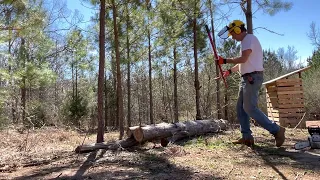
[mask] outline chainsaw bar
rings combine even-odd
[[[300,150],[305,148],[310,147],[314,149],[320,149],[320,135],[316,134],[313,135],[308,137],[308,141],[297,142],[294,146],[294,147],[296,150]]]
[[[311,146],[310,142],[308,141],[301,141],[303,142],[299,142],[295,143],[294,147],[296,150],[300,150]]]

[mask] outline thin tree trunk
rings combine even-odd
[[[78,66],[76,66],[75,69],[75,95],[77,101],[78,99]]]
[[[152,70],[151,53],[151,43],[150,30],[148,30],[148,50],[149,54],[148,52],[149,69],[149,100],[150,112],[149,117],[150,115],[150,124],[154,124],[153,113],[153,98],[152,89],[153,91],[152,86]]]
[[[197,51],[197,32],[196,28],[197,24],[196,13],[193,15],[195,16],[193,20],[193,27],[194,49],[194,54],[195,72],[195,80],[194,84],[196,93],[196,119],[201,119],[200,106],[200,94],[199,89],[200,91],[198,76],[198,68]],[[195,5],[195,12],[196,10],[196,3]]]
[[[245,13],[247,25],[247,30],[248,34],[253,34],[253,30],[252,15],[252,0],[247,0],[247,8]]]
[[[127,15],[126,19],[127,27],[127,35],[126,39],[127,47],[127,81],[127,92],[128,90],[127,99],[127,112],[128,110],[127,119],[127,123],[128,127],[131,127],[131,79],[131,67],[130,52],[129,35],[129,20],[130,22],[129,15],[128,6],[129,0],[127,0],[126,7]]]
[[[74,102],[75,96],[75,92],[74,77],[74,63],[72,62],[71,66],[72,80],[72,99]]]
[[[8,54],[10,55],[8,61],[8,71],[11,77],[12,77],[11,74],[11,51],[12,43],[11,45],[12,37],[12,30],[10,29],[7,31],[9,32],[8,45]],[[17,104],[17,101],[15,97],[11,102],[11,109],[12,119],[15,124],[17,121],[16,107],[15,104]],[[6,10],[6,25],[9,26],[11,19],[11,11],[7,9]],[[12,87],[13,83],[14,85],[12,78],[10,78],[9,83],[9,87]],[[13,90],[14,92],[14,89]]]
[[[221,111],[220,94],[220,81],[216,81],[216,87],[217,91],[216,95],[217,111],[218,119],[221,119]],[[210,10],[211,19],[212,35],[214,45],[216,44],[215,42],[214,25],[213,9],[211,5],[212,5],[212,0],[209,0]],[[217,65],[216,67],[216,77],[220,76],[219,75],[219,69]]]
[[[26,118],[25,120],[26,116],[26,77],[24,74],[22,78],[22,84],[23,82],[21,89],[21,97],[22,113],[22,120],[23,124],[26,124]],[[24,47],[25,45],[25,41],[22,37],[21,42],[21,57],[23,60],[23,67],[26,72],[26,56]]]
[[[106,127],[110,126],[108,113],[108,111],[109,113],[108,108],[109,110],[108,105],[109,96],[108,98],[109,93],[108,93],[109,91],[108,86],[107,82],[108,83],[106,74],[105,72],[104,87],[104,103],[105,101],[104,106],[105,104],[104,108],[105,126]]]
[[[124,132],[123,111],[123,105],[122,86],[120,62],[120,58],[119,45],[118,37],[117,20],[116,21],[117,15],[117,9],[114,0],[112,0],[113,16],[114,33],[115,43],[116,58],[117,72],[117,106],[118,118],[120,134],[119,138],[120,140],[123,138]]]
[[[178,101],[177,86],[178,86],[177,83],[177,56],[176,47],[175,45],[173,49],[174,63],[173,75],[174,83],[174,121],[173,121],[174,123],[179,122],[179,118],[178,105]]]
[[[23,124],[26,124],[26,118],[25,120],[26,116],[26,78],[24,75],[22,79],[23,84],[21,90],[21,95],[22,111],[22,120]]]
[[[152,83],[152,72],[151,51],[151,41],[150,26],[148,26],[148,54],[149,70],[149,108],[150,124],[154,124],[153,111],[153,104]],[[147,5],[148,12],[150,12],[151,3],[148,1],[146,1]],[[149,22],[149,16],[148,18],[148,24]]]
[[[138,109],[138,116],[139,126],[143,125],[142,124],[141,111],[141,106],[142,102],[141,104],[140,92],[139,94],[140,88],[140,78],[138,75],[136,79],[137,83],[137,91],[136,89],[137,95]]]
[[[118,115],[117,106],[118,108],[117,96],[116,92],[117,86],[117,78],[116,63],[114,55],[111,55],[112,59],[111,61],[112,77],[113,82],[112,93],[112,106],[110,110],[110,115],[112,112],[111,121],[112,126],[116,128],[117,129],[119,128]]]
[[[98,126],[97,139],[97,143],[105,142],[104,141],[104,136],[105,126],[103,118],[103,85],[104,77],[105,57],[105,0],[100,0],[100,23],[99,42],[99,66],[98,85],[98,97],[97,101],[98,113]]]

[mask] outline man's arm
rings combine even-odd
[[[252,51],[251,49],[247,49],[247,50],[242,51],[242,53],[241,57],[234,58],[232,59],[228,58],[226,59],[226,63],[237,64],[241,63],[245,63],[248,59]]]
[[[239,64],[237,64],[230,69],[232,73],[233,72],[238,72],[239,70]]]

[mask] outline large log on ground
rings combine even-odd
[[[84,153],[94,151],[100,149],[113,150],[117,150],[120,148],[126,148],[134,146],[140,144],[132,137],[126,139],[114,142],[102,143],[97,143],[89,145],[82,145],[78,146],[75,150],[76,153]]]
[[[188,121],[176,123],[172,124],[173,123],[162,123],[153,125],[149,125],[141,127],[140,126],[128,127],[127,132],[128,137],[127,139],[114,142],[104,143],[98,143],[90,145],[80,145],[75,149],[76,153],[82,153],[89,152],[100,149],[113,150],[117,150],[123,148],[128,148],[142,143],[148,141],[161,140],[161,146],[166,146],[168,143],[168,138],[170,138],[170,141],[173,142],[183,138],[185,138],[198,135],[202,135],[208,133],[216,133],[227,129],[227,120],[196,120],[194,121]]]
[[[209,120],[201,120],[189,121],[181,122],[173,124],[167,123],[162,123],[153,125],[149,125],[142,127],[135,128],[133,133],[133,137],[139,142],[152,141],[150,140],[162,139],[171,137],[172,141],[175,141],[182,138],[187,137],[198,135],[202,135],[207,133],[211,133],[218,132],[224,130],[226,130],[227,126],[227,121],[225,120],[215,120],[211,119]]]
[[[129,139],[132,135],[133,137],[133,134],[134,130],[140,127],[141,126],[131,126],[133,127],[128,127],[126,131],[127,136]]]

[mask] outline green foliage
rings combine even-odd
[[[6,124],[6,120],[5,116],[6,117],[3,113],[4,113],[5,103],[6,91],[2,88],[0,88],[0,128]]]
[[[268,14],[272,16],[281,11],[282,10],[287,11],[291,9],[293,5],[293,3],[291,2],[287,2],[280,0],[258,0],[256,4],[257,4],[258,8],[263,9],[263,12]]]
[[[271,51],[270,49],[268,50],[264,50],[263,49],[264,70],[265,68],[264,75],[264,80],[267,81],[273,79],[282,75],[285,70],[285,68],[279,59],[275,51]]]
[[[70,117],[76,121],[80,120],[79,119],[87,114],[87,106],[88,102],[82,97],[81,96],[77,96],[73,98],[72,99],[69,110],[70,112]]]
[[[67,100],[66,105],[64,108],[64,114],[65,114],[67,119],[66,120],[68,124],[70,123],[79,127],[80,127],[81,123],[81,119],[88,114],[88,101],[82,96],[78,95],[70,98]]]
[[[309,65],[311,65],[315,71],[317,68],[319,71],[320,65],[320,48],[316,51],[314,51],[312,57],[307,60],[308,64]]]
[[[303,86],[308,88],[304,88],[304,93],[305,103],[306,107],[309,112],[314,112],[318,113],[320,110],[320,90],[319,92],[320,87],[319,83],[320,75],[320,49],[318,49],[318,50],[314,52],[311,58],[309,60],[307,64],[313,66],[309,70],[304,73],[303,74],[304,83]]]
[[[46,107],[45,109],[46,104],[40,100],[35,100],[30,102],[26,105],[28,105],[27,110],[27,119],[26,124],[28,124],[28,126],[37,127],[41,127],[46,124],[47,117],[46,116]]]

